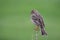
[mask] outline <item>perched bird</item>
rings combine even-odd
[[[47,35],[46,31],[44,29],[45,25],[42,17],[38,11],[34,9],[31,11],[31,19],[32,21],[36,26],[35,30],[38,31],[39,27],[41,30],[41,34],[43,35]]]

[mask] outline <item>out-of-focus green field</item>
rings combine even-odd
[[[34,23],[33,25],[30,19],[30,14],[31,10],[35,8],[36,9],[42,14],[40,15],[43,15],[45,26],[45,28],[48,34],[48,40],[60,40],[60,0],[0,0],[0,40],[32,40],[32,36],[33,28],[35,27]],[[39,35],[39,40],[44,40],[46,39],[43,39],[41,33]]]

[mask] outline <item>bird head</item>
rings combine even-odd
[[[33,14],[37,12],[37,10],[36,9],[32,9],[31,13]]]
[[[36,9],[32,9],[31,14],[37,15],[41,15],[40,14]]]
[[[32,9],[31,14],[35,14],[39,13],[36,9]]]

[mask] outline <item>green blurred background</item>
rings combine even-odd
[[[45,28],[48,34],[48,38],[47,36],[48,40],[60,40],[60,0],[0,0],[0,40],[32,40],[33,27],[34,28],[35,27],[34,23],[33,25],[30,19],[30,14],[31,10],[35,8],[36,9],[41,13],[42,16],[43,14],[44,22],[46,27]],[[43,39],[41,33],[39,33],[39,40],[44,40],[46,39]]]

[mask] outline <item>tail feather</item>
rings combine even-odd
[[[41,30],[41,34],[43,35],[47,35],[47,34],[44,29],[43,27]]]

